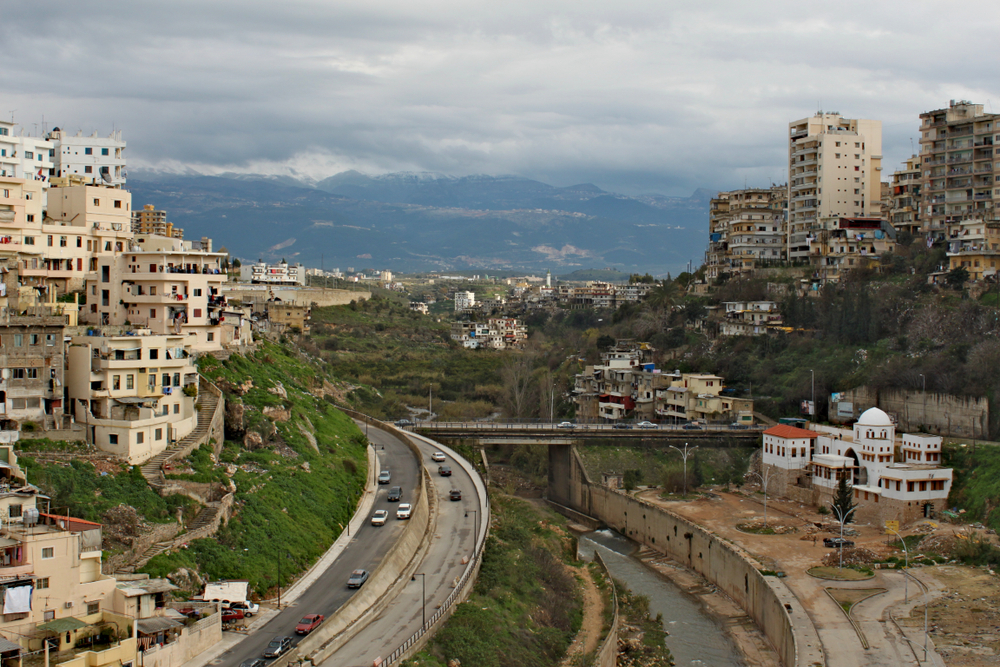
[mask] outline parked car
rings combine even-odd
[[[394,424],[398,427],[402,427],[411,426],[414,424],[411,420],[403,418],[398,420]]]
[[[440,476],[452,476],[452,471],[450,466],[441,465],[443,466],[439,466],[438,471]]]
[[[462,499],[462,493],[460,489],[451,489],[449,496],[451,501],[458,501]]]
[[[229,603],[229,608],[234,610],[238,609],[242,611],[246,617],[251,617],[259,612],[259,605],[256,604],[250,601],[240,601]]]
[[[649,421],[642,421],[637,424],[637,428],[644,429],[656,429],[657,425]]]
[[[750,428],[749,425],[737,423],[738,422],[735,422],[730,424],[730,428],[733,429],[745,430]]]
[[[575,425],[571,422],[565,421],[564,422],[560,422],[557,426],[557,428],[562,429],[575,429]]]
[[[391,480],[391,471],[387,469],[380,471],[378,478],[378,484],[388,484]]]
[[[292,638],[287,636],[280,636],[272,639],[263,653],[263,657],[268,658],[275,658],[279,657],[285,653],[291,648]]]
[[[411,518],[412,506],[408,503],[401,503],[398,507],[396,512],[396,516],[398,520],[409,519]]]
[[[319,614],[310,614],[305,616],[304,616],[296,626],[295,630],[296,634],[304,635],[308,634],[318,627],[324,620],[324,616]]]
[[[222,623],[231,623],[245,618],[245,615],[243,611],[238,609],[223,609],[221,613],[221,619]]]
[[[621,422],[615,422],[612,427],[614,429],[620,429],[624,430],[631,429],[632,425],[627,423]]]
[[[829,537],[823,539],[824,546],[830,548],[840,548],[838,547],[851,548],[856,544],[851,540],[839,537]]]
[[[687,423],[682,426],[683,429],[688,430],[704,430],[704,428],[701,424],[697,423]]]
[[[377,526],[381,526],[385,524],[388,516],[387,510],[381,509],[376,510],[372,516],[371,521],[372,525]]]
[[[442,462],[446,460],[446,456],[443,452],[437,451],[432,454],[431,457],[432,461],[438,462]]]
[[[347,585],[348,588],[359,588],[367,581],[369,574],[365,569],[357,569],[352,572],[348,580]]]
[[[400,501],[401,497],[401,486],[393,486],[389,491],[387,495],[387,500],[391,502],[396,502]]]

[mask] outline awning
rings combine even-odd
[[[6,639],[7,638],[0,637],[0,653],[4,653],[12,651],[18,651],[23,650],[21,646]]]
[[[136,627],[138,632],[144,634],[154,634],[174,628],[183,627],[184,623],[171,618],[161,617],[149,617],[151,618],[141,619],[136,622]]]
[[[87,627],[91,627],[91,624],[86,623],[75,617],[66,617],[68,618],[55,619],[46,623],[36,626],[38,630],[49,632],[58,633],[67,632]]]
[[[149,396],[147,397],[115,397],[114,400],[120,403],[129,405],[130,404],[140,404],[158,400],[163,396]]]

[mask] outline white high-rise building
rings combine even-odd
[[[96,131],[89,136],[83,136],[82,131],[72,136],[57,127],[52,130],[47,136],[54,150],[53,162],[55,171],[54,175],[59,177],[80,176],[89,182],[98,183],[114,187],[122,187],[126,181],[126,162],[124,153],[126,145],[120,130],[116,130],[106,137],[99,137]]]
[[[44,138],[24,135],[23,128],[18,132],[12,122],[0,121],[0,177],[9,177],[30,180],[42,180],[46,182],[53,173],[53,145]]]
[[[810,242],[819,226],[820,219],[834,217],[863,218],[880,216],[881,186],[881,121],[842,118],[839,113],[819,113],[814,116],[789,123],[788,260],[806,260],[810,254]]]

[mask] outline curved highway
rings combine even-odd
[[[353,569],[364,569],[373,572],[401,535],[405,522],[395,519],[396,502],[387,502],[386,496],[391,486],[402,486],[402,502],[408,502],[418,484],[419,469],[411,450],[399,439],[379,429],[371,428],[368,435],[379,459],[380,470],[390,469],[392,477],[391,484],[380,484],[374,505],[365,521],[344,550],[325,571],[317,575],[316,580],[294,601],[260,627],[256,627],[250,634],[217,657],[209,664],[237,667],[244,661],[261,657],[269,641],[276,636],[293,636],[293,647],[302,639],[293,632],[296,625],[305,614],[318,613],[328,617],[346,602],[357,590],[346,588],[346,582]],[[369,519],[375,509],[387,509],[391,515],[383,527],[372,526]],[[223,641],[236,634],[225,632]]]
[[[429,548],[415,576],[385,611],[335,654],[320,664],[326,667],[369,667],[387,656],[405,640],[419,630],[426,616],[428,620],[453,590],[453,585],[463,574],[474,554],[477,528],[479,536],[485,532],[487,517],[482,516],[486,491],[481,479],[469,473],[451,449],[417,435],[414,439],[423,454],[423,463],[431,474],[437,499],[437,527]],[[442,464],[431,460],[431,453],[443,451],[448,459]],[[441,477],[438,472],[439,465],[449,465],[453,474],[449,477]],[[450,501],[451,489],[462,490],[461,501]]]

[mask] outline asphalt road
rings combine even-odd
[[[424,457],[424,464],[431,473],[439,506],[436,530],[429,549],[415,577],[384,612],[328,660],[320,664],[326,667],[371,667],[376,658],[384,658],[421,627],[423,610],[429,618],[452,592],[452,583],[461,576],[467,566],[461,560],[466,556],[471,560],[474,550],[474,533],[476,529],[482,530],[483,517],[479,516],[479,497],[472,477],[454,459],[446,448],[429,444],[415,437]],[[449,456],[444,465],[449,465],[454,473],[451,477],[438,476],[438,463],[431,461],[430,454],[443,449]],[[449,491],[454,488],[463,490],[462,501],[449,501]]]
[[[260,658],[269,641],[276,636],[291,636],[295,646],[302,638],[294,634],[294,627],[305,614],[318,613],[328,617],[346,602],[358,591],[346,588],[346,582],[353,569],[364,569],[373,572],[401,535],[405,522],[395,519],[395,509],[398,503],[386,501],[386,497],[389,487],[398,485],[402,487],[402,502],[408,502],[418,483],[419,469],[410,449],[398,439],[379,429],[372,428],[367,436],[376,449],[381,469],[391,469],[392,483],[380,486],[372,512],[377,509],[387,509],[391,515],[385,525],[377,528],[367,521],[336,560],[298,599],[240,642],[219,656],[210,664],[237,667],[245,660]]]

